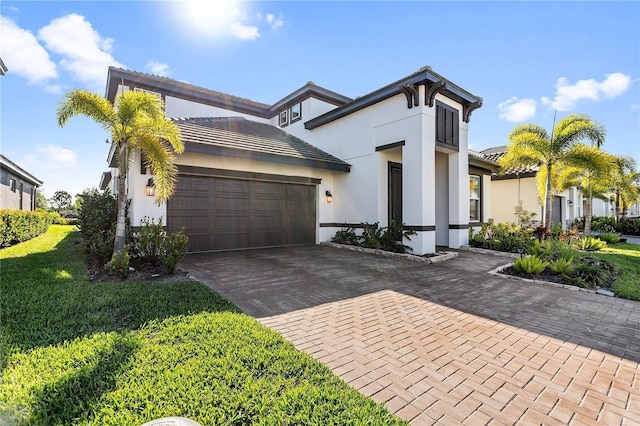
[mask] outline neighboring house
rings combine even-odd
[[[457,248],[468,243],[468,228],[490,217],[489,186],[491,172],[497,168],[495,163],[467,150],[469,119],[472,111],[481,106],[482,100],[425,67],[404,78],[356,99],[351,99],[310,82],[271,106],[166,78],[110,67],[105,95],[112,103],[123,90],[141,90],[158,94],[165,103],[167,116],[180,128],[186,151],[175,159],[180,173],[175,194],[165,205],[157,206],[154,198],[146,195],[146,187],[153,182],[138,152],[127,179],[130,222],[137,227],[143,217],[163,218],[170,232],[185,227],[191,252],[326,242],[344,225],[359,227],[365,222],[387,226],[391,220],[406,224],[405,228],[416,231],[409,244],[417,254],[434,253],[437,245]],[[112,144],[108,159],[111,170],[102,174],[100,187],[116,193],[116,158]]]
[[[38,187],[42,185],[42,181],[38,179],[0,153],[0,208],[5,209],[23,210],[32,211],[36,209],[36,192]]]
[[[511,169],[502,174],[496,172],[491,177],[491,190],[492,196],[491,211],[493,220],[498,223],[504,222],[519,223],[516,214],[516,207],[520,206],[522,210],[537,214],[533,218],[533,225],[542,223],[544,214],[544,206],[539,202],[536,181],[536,174],[540,167],[529,167],[518,169]],[[553,199],[551,223],[556,224],[560,222],[565,230],[574,220],[583,216],[585,211],[586,201],[578,187],[573,187],[558,194],[554,194]],[[593,216],[610,216],[612,206],[610,202],[605,202],[599,199],[593,199]],[[507,146],[500,146],[481,151],[482,156],[496,162],[507,152]]]

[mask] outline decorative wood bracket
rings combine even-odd
[[[471,114],[474,110],[479,108],[481,107],[483,102],[482,98],[480,98],[477,102],[471,103],[463,106],[463,121],[467,123],[469,122]]]
[[[426,85],[425,86],[425,105],[428,105],[429,107],[433,107],[436,94],[440,91],[444,89],[446,85],[446,80],[443,80]]]
[[[417,86],[413,84],[405,84],[400,86],[400,91],[406,96],[407,100],[407,106],[410,110],[414,106],[419,106],[419,91]]]

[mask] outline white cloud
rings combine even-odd
[[[232,35],[242,40],[254,40],[260,37],[260,34],[257,26],[249,26],[239,23],[232,23],[230,28]]]
[[[38,42],[36,38],[30,31],[20,28],[11,20],[0,15],[0,56],[10,72],[25,78],[30,84],[43,83],[50,79],[54,79],[58,77],[55,63],[50,58],[48,53]]]
[[[24,158],[20,163],[27,169],[36,169],[54,171],[61,170],[61,172],[77,165],[77,154],[75,151],[56,145],[41,145],[36,148],[36,153],[27,155]]]
[[[113,39],[101,37],[88,21],[82,16],[75,14],[71,14],[53,20],[46,26],[40,29],[38,35],[39,39],[45,42],[45,46],[50,50],[64,57],[59,63],[62,68],[70,72],[76,79],[89,85],[94,89],[100,89],[104,87],[106,80],[107,70],[109,66],[125,67],[111,56]]]
[[[62,86],[57,84],[53,84],[45,86],[44,90],[49,93],[54,94],[62,94],[63,90]]]
[[[171,75],[172,71],[167,63],[163,63],[155,61],[152,61],[148,63],[147,62],[146,67],[152,74],[165,77]]]
[[[500,111],[500,118],[504,119],[511,122],[520,122],[528,119],[534,116],[536,111],[537,103],[534,99],[523,99],[519,100],[517,97],[513,97],[505,101],[499,103],[498,107]]]
[[[559,78],[556,84],[556,94],[553,100],[547,97],[541,99],[544,104],[559,111],[568,111],[574,108],[577,102],[583,99],[599,100],[603,96],[606,98],[613,98],[618,96],[625,92],[629,87],[631,83],[631,78],[625,74],[619,73],[606,74],[604,80],[600,82],[594,79],[579,80],[574,84],[570,84],[569,80],[565,77]]]
[[[640,104],[631,104],[630,107],[631,111],[636,112],[636,111],[640,111]]]
[[[273,29],[277,29],[283,26],[284,22],[280,17],[276,18],[273,14],[266,14],[266,19],[269,24],[272,28]]]

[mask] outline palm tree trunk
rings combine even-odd
[[[552,203],[552,183],[551,179],[552,179],[551,173],[552,166],[549,162],[546,167],[547,167],[547,177],[546,188],[545,205],[545,209],[544,226],[548,229],[552,228],[551,227]]]
[[[125,184],[126,176],[120,175],[118,178],[118,194],[117,201],[118,209],[114,247],[114,254],[123,250],[126,242],[125,228],[126,210],[126,189]]]
[[[587,193],[587,202],[585,208],[585,218],[584,235],[589,236],[591,232],[592,210],[592,188],[589,182]]]
[[[617,223],[619,221],[621,216],[624,212],[624,202],[623,200],[622,212],[619,207],[620,205],[620,191],[616,189],[615,208],[615,219]]]

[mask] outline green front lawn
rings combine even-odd
[[[0,252],[1,281],[0,320],[0,424],[67,425],[73,424],[136,425],[161,417],[183,416],[204,424],[263,424],[370,425],[405,424],[380,406],[349,387],[322,365],[296,349],[279,335],[267,329],[201,284],[189,281],[172,283],[143,282],[131,283],[92,283],[88,281],[78,234],[71,226],[54,226],[45,235]]]
[[[625,298],[640,301],[640,245],[636,244],[622,243],[610,245],[601,251],[592,253],[593,256],[606,260],[615,265],[620,273],[619,277],[612,286],[612,290],[619,296]]]

